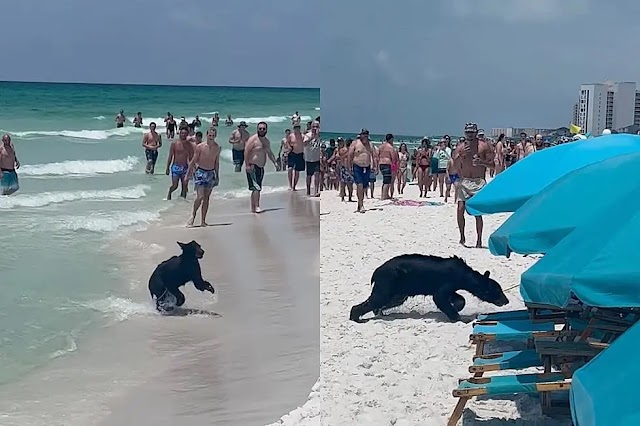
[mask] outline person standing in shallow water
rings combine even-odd
[[[179,183],[181,183],[181,197],[186,198],[188,187],[188,166],[194,154],[194,149],[193,145],[188,139],[188,128],[181,128],[179,135],[179,139],[171,143],[167,163],[166,174],[171,175],[172,183],[168,191],[167,200],[171,200],[172,193],[177,189]]]
[[[238,125],[236,130],[233,131],[230,136],[229,142],[232,146],[232,155],[233,161],[235,168],[235,172],[240,172],[244,161],[244,157],[245,147],[246,143],[250,136],[246,129],[247,129],[247,125],[245,121],[241,121]]]
[[[11,136],[5,133],[2,137],[2,145],[0,145],[0,195],[10,195],[16,192],[19,188],[18,176],[16,170],[20,168],[20,164],[14,147],[11,141]]]
[[[210,202],[210,196],[212,191],[219,183],[219,161],[220,147],[215,139],[216,133],[214,127],[207,132],[207,141],[196,145],[194,156],[190,163],[188,174],[190,177],[193,172],[196,197],[194,201],[192,214],[187,224],[189,226],[193,226],[198,210],[201,206],[201,226],[208,226],[206,219]]]
[[[254,213],[261,213],[260,202],[260,197],[264,175],[264,168],[266,164],[267,156],[272,162],[275,168],[277,167],[275,155],[272,152],[269,139],[266,137],[268,127],[266,122],[260,122],[257,126],[257,133],[249,138],[245,145],[244,155],[245,165],[248,187],[251,192],[251,211]]]
[[[162,140],[161,135],[156,132],[156,122],[151,122],[149,126],[149,132],[143,135],[142,145],[145,149],[145,156],[147,161],[145,171],[145,173],[150,174],[154,174],[155,166],[157,161],[158,155],[158,150],[162,145]]]
[[[476,123],[467,123],[465,126],[465,142],[457,145],[453,157],[453,161],[457,163],[460,176],[456,189],[458,198],[457,205],[457,220],[460,233],[460,244],[465,244],[465,212],[466,202],[470,199],[486,185],[486,169],[495,167],[493,150],[490,144],[477,138],[478,129]],[[482,242],[483,220],[481,216],[475,216],[477,236],[476,248],[482,248]]]

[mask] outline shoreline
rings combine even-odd
[[[209,223],[234,222],[233,226],[188,229],[184,225],[186,212],[192,205],[192,200],[161,213],[161,218],[142,231],[134,231],[107,243],[107,254],[118,258],[124,282],[110,289],[112,305],[96,307],[111,324],[90,331],[89,336],[78,340],[78,350],[56,359],[0,391],[1,423],[5,425],[71,424],[65,414],[73,412],[75,424],[123,424],[121,419],[136,416],[143,423],[156,416],[155,424],[175,424],[177,415],[181,424],[202,424],[203,418],[195,414],[185,415],[177,405],[174,412],[163,411],[157,406],[171,407],[174,399],[193,405],[174,391],[180,388],[187,391],[192,385],[185,377],[201,386],[218,389],[218,394],[203,399],[199,412],[208,419],[219,417],[224,424],[267,424],[303,403],[319,374],[319,303],[317,290],[303,294],[297,287],[313,285],[308,279],[318,281],[319,203],[299,197],[295,194],[274,192],[263,196],[265,209],[273,205],[283,209],[256,216],[248,212],[248,198],[212,199]],[[156,263],[178,252],[174,240],[197,239],[203,245],[216,245],[220,248],[205,247],[206,253],[202,263],[203,275],[216,286],[216,297],[204,298],[191,284],[186,285],[187,307],[211,313],[177,318],[164,318],[156,314],[146,288],[146,280]],[[241,279],[244,274],[235,262],[223,253],[233,247],[229,242],[235,235],[239,248],[231,253],[242,252],[242,247],[252,241],[254,248],[274,235],[283,235],[281,243],[268,258],[271,272],[262,264],[263,272],[273,274],[281,286],[269,290],[259,281],[246,280],[259,286],[239,288],[234,296],[232,290],[242,284],[234,282],[234,275]],[[242,323],[252,323],[239,306],[249,293],[257,293],[262,297],[266,292],[266,302],[254,300],[255,316],[263,315],[262,321],[252,320],[254,328],[269,318],[271,332],[265,332],[261,350],[256,336],[251,337],[251,327],[240,330]],[[277,256],[279,247],[286,256],[288,247],[294,253],[315,252],[316,259],[298,268]],[[291,351],[287,351],[286,344],[270,344],[269,337],[293,340]],[[268,303],[280,304],[281,314],[272,312]],[[310,321],[303,320],[314,307],[318,313]],[[242,359],[243,355],[261,356],[259,362]],[[279,266],[285,268],[284,278],[276,272]],[[260,368],[274,374],[260,377]],[[170,324],[158,329],[158,319]],[[205,233],[217,234],[212,241]],[[315,222],[315,250],[312,236]],[[242,413],[248,406],[250,411],[242,418]],[[224,272],[231,265],[234,271]],[[227,299],[233,296],[233,306]],[[234,378],[234,372],[244,372]]]

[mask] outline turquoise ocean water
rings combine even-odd
[[[290,116],[297,109],[306,121],[319,115],[319,89],[309,89],[146,86],[0,82],[0,133],[11,133],[22,166],[19,170],[20,191],[12,196],[0,197],[0,386],[8,386],[58,358],[78,350],[84,337],[111,321],[118,321],[139,308],[115,296],[117,285],[126,285],[125,279],[119,275],[117,260],[105,254],[105,248],[110,239],[159,219],[159,213],[184,200],[164,201],[170,178],[163,174],[169,144],[164,136],[155,176],[145,175],[141,136],[150,120],[158,122],[158,131],[164,132],[163,118],[169,110],[176,118],[201,116],[205,131],[214,112],[218,111],[222,120],[230,113],[235,121],[246,120],[253,133],[256,123],[263,120],[269,123],[269,134],[276,152]],[[248,196],[244,173],[234,174],[227,136],[234,129],[220,125],[218,139],[223,149],[220,186],[214,193],[215,201]],[[265,178],[266,192],[286,190],[286,175],[270,169]],[[129,121],[124,128],[115,129],[114,117],[123,108]],[[137,111],[141,111],[145,120],[143,129],[134,128],[131,121]]]

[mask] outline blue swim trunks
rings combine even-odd
[[[194,175],[194,183],[195,187],[201,186],[207,189],[211,189],[218,185],[218,178],[216,174],[215,170],[206,170],[201,168],[197,168]]]
[[[363,185],[363,188],[367,189],[369,186],[371,171],[371,167],[362,167],[355,164],[353,166],[353,180],[356,185]]]
[[[185,176],[188,170],[188,165],[181,165],[173,164],[171,167],[171,173],[172,177],[176,177],[181,178]]]
[[[1,193],[15,192],[19,189],[19,185],[18,176],[15,170],[2,169],[2,178],[0,184]]]

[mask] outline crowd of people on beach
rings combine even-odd
[[[495,140],[486,137],[485,132],[474,123],[466,123],[463,134],[455,143],[449,135],[444,135],[437,143],[426,137],[422,139],[419,146],[410,153],[407,143],[403,142],[396,146],[393,134],[387,134],[381,143],[375,144],[370,138],[370,132],[364,128],[353,138],[330,139],[327,147],[323,142],[320,146],[320,190],[337,190],[342,201],[357,202],[356,212],[365,213],[364,198],[373,198],[378,176],[382,178],[380,200],[393,200],[396,192],[403,194],[407,184],[418,185],[420,199],[428,197],[429,191],[438,193],[446,204],[451,197],[457,205],[457,219],[460,232],[460,243],[465,244],[464,230],[465,224],[465,202],[486,185],[487,174],[493,177],[529,155],[553,145],[538,134],[532,138],[523,132],[518,140],[508,140],[503,133]],[[478,234],[476,246],[481,247],[482,229],[482,217],[476,217],[476,227]],[[354,186],[356,195],[354,199]]]

